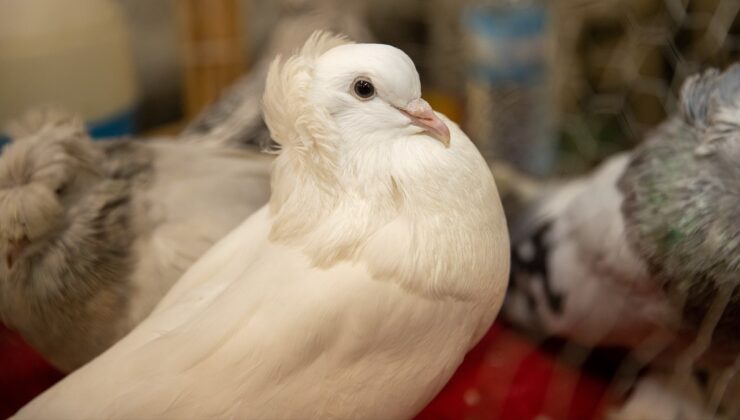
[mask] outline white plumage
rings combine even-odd
[[[273,136],[283,149],[273,168],[271,202],[216,245],[184,275],[149,318],[108,352],[73,374],[23,409],[17,417],[130,418],[134,417],[195,418],[216,417],[259,418],[409,418],[419,411],[442,387],[497,315],[505,291],[509,260],[506,226],[496,187],[488,167],[468,138],[451,121],[436,115],[420,98],[419,78],[410,59],[398,49],[382,45],[348,44],[341,38],[316,33],[298,54],[285,61],[277,60],[270,69],[264,101],[265,118]],[[373,84],[375,94],[366,98],[352,90],[359,77]]]

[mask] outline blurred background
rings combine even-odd
[[[686,76],[711,66],[723,68],[740,58],[740,0],[370,0],[0,0],[0,127],[35,105],[50,103],[81,113],[96,137],[175,134],[208,126],[218,108],[208,107],[220,98],[239,101],[241,95],[256,95],[247,86],[275,53],[296,49],[314,29],[325,28],[348,33],[352,38],[391,44],[409,53],[421,75],[424,95],[433,107],[460,123],[486,157],[507,161],[519,170],[534,176],[574,175],[587,171],[614,153],[634,147],[650,129],[675,110],[678,90]],[[583,357],[571,364],[549,342],[541,345],[498,325],[472,354],[451,384],[423,416],[427,418],[531,418],[544,413],[550,418],[587,418],[603,416],[605,405],[625,395],[609,392],[609,374]],[[42,384],[59,379],[36,361],[30,365]]]
[[[464,0],[378,0],[374,1],[246,0],[76,0],[65,2],[50,0],[0,1],[0,125],[38,102],[55,102],[84,114],[97,134],[139,133],[166,127],[175,133],[242,74],[248,72],[267,51],[280,19],[301,14],[325,14],[333,26],[343,29],[341,20],[357,20],[351,33],[400,47],[413,58],[423,79],[425,97],[441,110],[462,123],[484,152],[501,154],[529,172],[541,174],[582,172],[616,151],[631,147],[675,106],[677,89],[686,76],[708,66],[724,67],[740,55],[740,2],[733,0]]]

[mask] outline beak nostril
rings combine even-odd
[[[410,102],[405,108],[399,108],[399,111],[410,118],[412,124],[422,128],[445,145],[445,147],[449,147],[450,143],[450,133],[449,129],[443,121],[436,115],[434,111],[428,103],[422,99],[418,99]]]

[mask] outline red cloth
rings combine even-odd
[[[596,419],[604,417],[604,409],[609,399],[607,392],[608,383],[560,363],[550,354],[541,350],[515,332],[505,327],[500,323],[495,323],[484,338],[466,357],[463,363],[451,380],[435,399],[417,416],[417,420],[480,419],[497,419],[528,420],[543,416],[551,420],[569,419]]]
[[[471,351],[452,379],[442,391],[416,419],[421,420],[474,419],[489,419],[494,418],[524,420],[533,419],[539,415],[545,415],[552,420],[567,419],[590,419],[603,417],[604,402],[608,399],[604,382],[556,362],[552,356],[539,350],[526,340],[499,324],[495,324],[477,347]],[[34,397],[63,377],[47,364],[16,335],[0,326],[0,418],[6,418]]]
[[[0,323],[0,418],[7,418],[15,412],[26,403],[62,378],[64,376],[52,368],[16,334],[8,330]]]

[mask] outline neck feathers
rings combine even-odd
[[[508,240],[503,212],[490,170],[473,145],[456,125],[448,121],[453,139],[450,150],[423,136],[378,142],[362,141],[364,147],[370,148],[357,156],[346,153],[339,157],[343,142],[336,124],[325,108],[311,104],[309,97],[317,58],[330,49],[348,41],[326,34],[318,33],[313,35],[299,53],[285,61],[277,57],[269,70],[263,103],[266,125],[283,150],[274,163],[270,206],[272,217],[270,240],[301,248],[316,266],[326,268],[342,262],[364,264],[375,279],[390,281],[411,292],[434,298],[448,297],[466,300],[490,299],[492,293],[503,293],[508,275]]]
[[[489,169],[474,147],[455,126],[453,131],[457,136],[451,149],[446,149],[428,139],[405,139],[384,144],[387,149],[382,159],[371,159],[372,153],[359,165],[343,161],[339,169],[340,177],[331,184],[303,169],[301,160],[292,160],[289,153],[278,158],[273,176],[274,195],[272,203],[273,225],[270,240],[301,248],[317,267],[327,268],[342,262],[365,265],[373,278],[394,283],[407,290],[430,298],[451,298],[461,300],[477,300],[491,297],[490,293],[503,293],[504,280],[496,281],[496,275],[508,276],[508,242],[505,221],[495,184]]]

